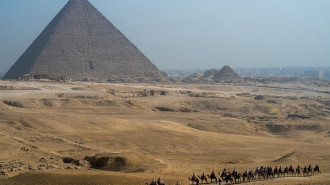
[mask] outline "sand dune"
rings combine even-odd
[[[0,172],[4,172],[0,176],[0,184],[144,184],[154,178],[163,177],[168,185],[179,181],[183,184],[189,184],[187,177],[193,174],[210,173],[213,169],[219,172],[224,168],[231,170],[235,168],[241,171],[263,165],[270,165],[274,166],[320,164],[322,174],[310,177],[290,177],[261,182],[252,182],[256,184],[326,184],[330,181],[330,136],[329,115],[330,111],[329,94],[314,91],[298,91],[283,87],[274,90],[256,85],[242,86],[199,84],[111,84],[74,82],[68,83],[0,81],[0,100]],[[65,156],[79,161],[79,165],[63,162]]]

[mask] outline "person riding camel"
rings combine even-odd
[[[206,178],[205,174],[203,173],[205,172],[203,172],[200,178],[202,179],[200,180],[205,180]]]
[[[317,163],[314,169],[317,171],[319,171],[319,167]]]
[[[313,171],[316,172],[320,173],[320,170],[318,165],[316,163],[316,165]]]
[[[259,173],[259,169],[260,168],[256,167],[256,171],[254,172]]]
[[[211,172],[210,178],[216,178],[216,176],[214,170]]]
[[[309,163],[308,171],[311,172],[312,171],[312,167]]]
[[[225,177],[227,174],[225,167],[222,173],[221,172],[221,177]]]
[[[307,170],[307,166],[304,167],[304,171],[306,174]]]
[[[252,177],[253,175],[253,171],[252,167],[249,171],[249,176]]]
[[[196,173],[193,173],[193,175],[190,180],[193,181],[194,181],[198,184],[196,185],[199,185],[199,180],[197,176],[196,177]]]
[[[238,174],[237,170],[235,168],[234,171],[233,170],[232,175],[237,176]]]
[[[194,174],[193,172],[193,175],[191,179],[192,180],[197,180],[198,179],[195,172]]]
[[[165,185],[164,181],[160,179],[162,178],[159,177],[157,183],[159,185]]]
[[[151,185],[158,185],[154,179],[153,178],[150,184]]]

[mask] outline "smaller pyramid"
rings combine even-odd
[[[219,71],[214,75],[214,80],[223,81],[237,81],[241,80],[241,77],[230,67],[226,65],[227,66],[225,66]]]
[[[204,72],[204,78],[214,77],[217,72],[218,74],[219,70],[213,68],[209,70]]]

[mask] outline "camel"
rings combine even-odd
[[[249,172],[247,171],[245,172],[244,172],[242,176],[243,178],[243,182],[249,182],[250,181]]]
[[[267,179],[269,178],[273,178],[274,180],[274,175],[273,171],[271,167],[267,167],[266,171],[266,175]]]
[[[301,176],[301,169],[299,165],[298,166],[296,169],[296,176],[302,177]]]
[[[207,175],[208,178],[211,179],[211,184],[213,181],[213,179],[215,179],[215,183],[218,183],[218,180],[213,170],[211,174],[212,175]]]
[[[221,179],[224,180],[226,178],[227,174],[225,170],[221,173],[222,174],[218,173]]]
[[[317,164],[313,170],[313,176],[315,172],[318,172],[318,174],[321,174],[321,172],[318,165]]]
[[[254,180],[255,179],[253,171],[249,171],[249,175],[248,173],[250,180]]]
[[[310,164],[308,168],[308,173],[309,175],[313,175],[313,169]]]
[[[295,172],[293,167],[292,166],[291,164],[288,170],[288,175],[292,174],[290,175],[293,176],[294,176],[294,172]]]
[[[157,182],[158,185],[165,185],[165,182],[161,179],[159,178]]]
[[[200,182],[198,178],[195,178],[191,177],[193,178],[188,177],[189,181],[192,181],[192,185],[195,181],[196,183],[196,185],[199,185],[199,181]]]
[[[237,174],[232,174],[234,178],[235,184],[237,182],[241,183],[241,174],[239,173],[235,173]]]
[[[280,167],[278,171],[279,175],[279,177],[281,177],[283,176],[283,170],[281,166]]]
[[[303,175],[306,176],[308,175],[308,168],[305,166],[303,170]]]
[[[204,180],[207,184],[208,182],[206,181],[208,181],[207,177],[204,175],[204,171],[202,175],[203,176],[198,176],[201,181],[202,184]]]
[[[229,180],[231,184],[233,184],[233,180],[232,176],[228,171],[228,173],[224,179],[222,179],[226,181],[226,183],[227,185]]]
[[[262,177],[264,181],[266,177],[266,175],[263,167],[262,165],[260,169],[257,167],[254,173],[255,179],[259,179],[259,181]]]
[[[275,166],[274,171],[274,178],[276,175],[278,179],[280,177],[279,168],[278,170],[277,166]]]
[[[283,172],[284,176],[284,178],[286,173],[288,177],[289,175],[289,170],[287,166],[286,166],[284,170],[284,174]]]

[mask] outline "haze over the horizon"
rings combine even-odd
[[[89,0],[103,14],[158,67],[162,70],[169,69],[196,69],[219,68],[227,64],[233,67],[273,67],[296,66],[330,66],[330,1],[326,0],[254,0],[244,1],[234,0],[230,1],[216,0],[203,1],[199,0],[163,0],[159,1],[145,0],[134,1],[130,0]],[[67,2],[67,0],[35,0],[31,1],[13,0],[1,0],[0,5],[0,73],[8,70]]]

